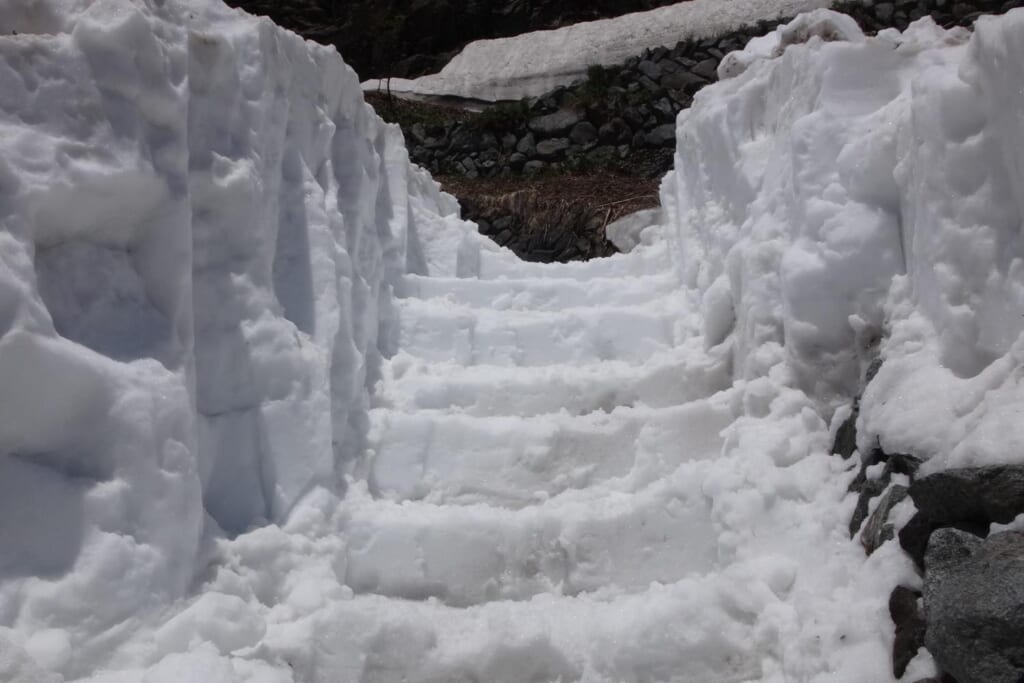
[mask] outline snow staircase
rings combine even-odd
[[[404,624],[415,614],[463,633],[479,631],[479,651],[473,651],[472,638],[460,645],[469,661],[481,663],[483,680],[506,680],[485,665],[495,640],[540,638],[558,651],[538,650],[535,673],[520,660],[510,680],[577,680],[580,673],[560,654],[567,649],[592,648],[602,632],[615,639],[638,637],[628,629],[656,629],[670,603],[665,586],[699,580],[717,564],[717,542],[702,484],[707,464],[722,449],[721,431],[735,418],[723,359],[710,357],[682,327],[684,300],[664,258],[643,251],[585,263],[543,265],[520,262],[484,263],[480,279],[406,277],[402,287],[400,352],[387,362],[371,416],[370,447],[365,466],[366,494],[348,496],[346,582],[359,600],[372,599],[375,612],[397,610]],[[698,670],[718,671],[723,665],[714,650],[702,654],[679,645],[665,650],[690,658]],[[563,610],[579,622],[571,630],[550,622]],[[632,627],[615,617],[628,604]]]

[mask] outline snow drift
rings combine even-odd
[[[1001,17],[981,17],[973,33],[965,29],[942,30],[925,18],[902,33],[890,29],[866,40],[847,18],[809,13],[722,64],[725,81],[699,94],[693,108],[679,115],[676,169],[663,184],[663,201],[670,215],[668,229],[681,279],[701,295],[707,336],[714,338],[734,329],[738,379],[760,374],[758,349],[778,345],[806,390],[822,399],[852,395],[867,364],[877,356],[885,361],[864,400],[860,446],[869,449],[877,438],[888,452],[911,452],[932,461],[925,469],[1017,461],[1022,429],[1007,417],[1020,409],[1019,369],[1024,315],[1024,245],[1022,241],[1024,105],[1020,56],[1024,55],[1024,12],[1014,11]]]
[[[1020,232],[1024,200],[1024,11],[980,21],[976,33],[940,30],[928,21],[870,38],[831,12],[807,15],[723,62],[723,82],[704,90],[678,122],[676,169],[662,185],[664,225],[643,229],[632,252],[584,264],[525,264],[481,238],[425,173],[409,165],[398,129],[382,123],[363,102],[356,76],[337,55],[259,20],[204,0],[14,1],[0,7],[0,71],[0,676],[13,681],[275,682],[318,681],[805,681],[851,683],[890,680],[888,593],[920,580],[893,542],[866,558],[849,536],[848,464],[828,455],[830,437],[873,359],[885,361],[861,401],[860,442],[930,458],[924,468],[1019,459],[1024,272]],[[924,651],[908,669],[907,681],[935,673]]]

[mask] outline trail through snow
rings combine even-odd
[[[867,557],[846,529],[855,502],[846,490],[858,463],[829,455],[832,438],[873,360],[884,360],[860,403],[859,447],[913,452],[930,472],[952,465],[1018,461],[1024,437],[1023,322],[1024,10],[947,32],[927,20],[868,39],[847,18],[819,9],[723,60],[722,82],[702,90],[678,120],[676,169],[663,180],[661,223],[630,234],[631,252],[584,263],[528,264],[483,238],[423,171],[410,165],[398,128],[386,125],[364,104],[356,75],[331,51],[210,0],[16,0],[0,5],[0,23],[19,33],[0,37],[0,667],[4,682],[202,683],[569,683],[876,683],[893,680],[888,594],[895,585],[919,586],[920,577],[894,541]],[[921,650],[903,680],[935,675],[930,655]],[[914,512],[907,500],[892,513],[898,523]]]

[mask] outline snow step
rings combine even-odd
[[[682,315],[674,299],[653,302],[645,307],[589,307],[565,309],[557,312],[515,311],[495,311],[458,306],[442,300],[403,299],[397,302],[401,325],[399,348],[425,360],[473,365],[538,366],[563,364],[578,365],[600,360],[618,359],[638,362],[674,346],[679,336],[676,331]]]
[[[581,416],[558,413],[533,417],[476,417],[459,414],[429,413],[403,413],[380,409],[371,412],[371,450],[368,482],[377,495],[393,499],[423,499],[436,503],[474,504],[483,502],[512,508],[526,507],[570,489],[579,489],[628,474],[638,481],[672,472],[683,462],[717,456],[723,444],[718,432],[735,419],[730,393],[670,408],[618,408],[610,413],[596,412]]]
[[[481,249],[479,275],[480,279],[500,279],[546,278],[588,280],[600,278],[633,277],[647,275],[668,270],[671,265],[666,243],[660,242],[653,245],[646,245],[631,252],[587,261],[577,261],[565,263],[541,263],[521,261],[505,250],[491,251]]]
[[[499,279],[495,280],[427,277],[414,275],[403,276],[401,286],[402,296],[423,299],[443,298],[455,304],[477,308],[491,308],[497,310],[556,310],[568,308],[599,305],[610,306],[623,306],[648,303],[651,299],[678,290],[678,279],[670,273],[634,277],[611,278],[603,277],[585,281],[567,278]]]
[[[386,381],[379,385],[376,396],[377,404],[408,412],[415,410],[453,410],[472,415],[511,415],[528,416],[560,411],[578,415],[600,410],[608,412],[619,406],[645,405],[652,407],[665,407],[707,397],[729,386],[732,382],[729,349],[724,346],[705,352],[702,338],[694,337],[681,346],[654,354],[640,365],[617,360],[601,361],[585,365],[528,367],[464,366],[453,363],[425,362],[402,352],[385,364]]]
[[[353,591],[416,600],[436,598],[456,607],[496,600],[523,600],[542,593],[574,595],[604,589],[640,590],[654,581],[668,583],[713,569],[717,559],[717,536],[710,518],[709,503],[700,489],[713,464],[708,461],[685,463],[673,474],[637,492],[592,489],[573,492],[535,507],[513,510],[480,505],[459,507],[418,502],[364,501],[347,512],[346,583]]]

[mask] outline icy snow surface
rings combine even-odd
[[[880,354],[885,361],[861,406],[861,442],[928,456],[927,468],[1021,458],[1024,146],[1024,11],[980,22],[974,37],[924,22],[868,39],[826,12],[753,43],[731,78],[704,90],[679,118],[677,168],[662,184],[664,225],[645,229],[632,252],[588,263],[528,265],[482,238],[423,172],[409,165],[400,134],[364,106],[356,76],[333,52],[206,0],[58,2],[16,0],[1,5],[0,70],[0,680],[181,683],[545,681],[718,683],[729,681],[864,683],[890,681],[888,591],[918,578],[893,542],[868,557],[846,534],[852,465],[826,453],[866,365]],[[935,672],[922,651],[905,678],[910,682]]]
[[[387,87],[392,92],[418,95],[453,96],[489,101],[512,100],[543,95],[559,85],[566,85],[584,76],[589,66],[619,64],[649,48],[662,46],[673,47],[681,40],[719,36],[728,31],[763,20],[789,17],[817,8],[830,6],[834,0],[689,0],[678,4],[608,19],[579,23],[557,29],[532,32],[508,38],[481,40],[470,43],[438,73],[413,79],[367,80],[362,86],[369,91]]]

